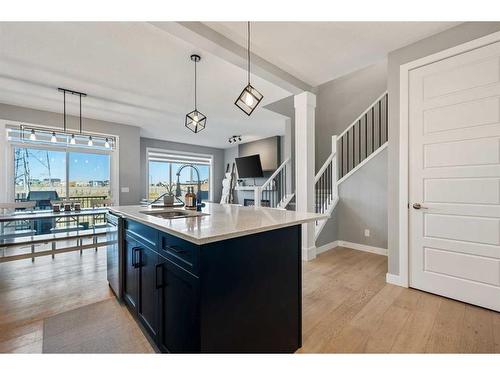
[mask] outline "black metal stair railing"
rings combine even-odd
[[[388,94],[386,92],[348,128],[338,137],[339,165],[339,179],[345,176],[374,152],[387,142],[388,138]]]

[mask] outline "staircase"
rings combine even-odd
[[[290,202],[291,202],[295,195],[292,190],[291,158],[287,158],[266,181],[263,185],[256,187],[254,194],[255,194],[254,202],[259,206],[286,209]]]
[[[386,148],[388,139],[388,94],[385,92],[344,131],[338,136],[332,136],[332,151],[318,172],[315,177],[315,211],[330,216],[339,200],[338,193],[338,186],[379,153]],[[327,219],[315,222],[315,238],[317,238],[325,226]]]

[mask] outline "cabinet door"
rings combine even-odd
[[[156,341],[158,332],[158,294],[157,283],[156,266],[158,265],[159,255],[155,252],[145,246],[142,245],[138,256],[139,270],[139,303],[137,309],[138,316],[142,324],[148,331],[151,337]]]
[[[162,351],[174,353],[188,353],[199,352],[200,348],[199,313],[199,305],[198,301],[199,295],[199,279],[195,276],[179,267],[161,256],[162,262],[161,272],[162,276],[159,301],[160,303],[160,329],[159,346]]]
[[[138,291],[138,271],[136,259],[140,250],[139,244],[136,242],[128,238],[126,238],[124,242],[125,249],[124,254],[124,264],[125,268],[124,273],[124,285],[123,289],[124,297],[125,302],[133,309],[136,310],[139,298]]]

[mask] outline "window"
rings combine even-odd
[[[148,149],[148,199],[155,199],[170,190],[175,196],[177,187],[177,174],[180,169],[179,182],[179,186],[182,200],[189,187],[193,187],[195,193],[197,192],[198,178],[196,169],[199,173],[202,200],[211,200],[211,178],[212,156],[208,155],[175,153],[159,150],[154,150]],[[185,165],[191,165],[193,168]]]
[[[58,200],[67,196],[66,192],[67,188],[66,169],[66,152],[40,149],[15,147],[14,150],[14,181],[15,201],[31,200],[44,201],[43,206],[50,205],[50,200]]]
[[[74,200],[80,201],[83,207],[92,207],[93,200],[111,198],[110,181],[110,153],[75,152],[68,150],[57,150],[49,148],[19,147],[14,147],[14,192],[16,201],[35,200],[38,208],[45,209],[50,208],[50,201],[59,200],[68,198]]]

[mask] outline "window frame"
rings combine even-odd
[[[165,149],[149,147],[146,147],[146,164],[145,168],[146,172],[145,185],[145,194],[148,199],[149,197],[149,166],[150,158],[149,160],[150,152],[155,153],[172,155],[179,156],[182,160],[182,156],[196,158],[209,159],[209,172],[208,176],[209,182],[209,190],[208,201],[213,203],[214,191],[214,172],[213,174],[214,154],[208,154],[193,152],[181,151],[169,149]],[[175,172],[172,170],[174,174],[170,176],[175,183]]]
[[[15,202],[15,183],[14,178],[15,174],[14,157],[15,148],[29,148],[53,151],[64,152],[66,156],[66,179],[69,179],[69,162],[68,164],[69,153],[105,154],[110,156],[110,197],[114,205],[119,205],[119,137],[114,135],[116,147],[110,150],[92,149],[75,146],[54,146],[45,144],[27,143],[16,141],[8,141],[4,135],[0,135],[1,138],[0,145],[5,144],[5,172],[6,179],[4,187],[5,190],[4,195],[8,201]],[[15,126],[10,122],[0,123],[0,130],[3,130],[2,134],[6,134],[6,129],[11,126]],[[66,181],[66,195],[69,191],[69,181]],[[38,125],[36,127],[45,127]]]

